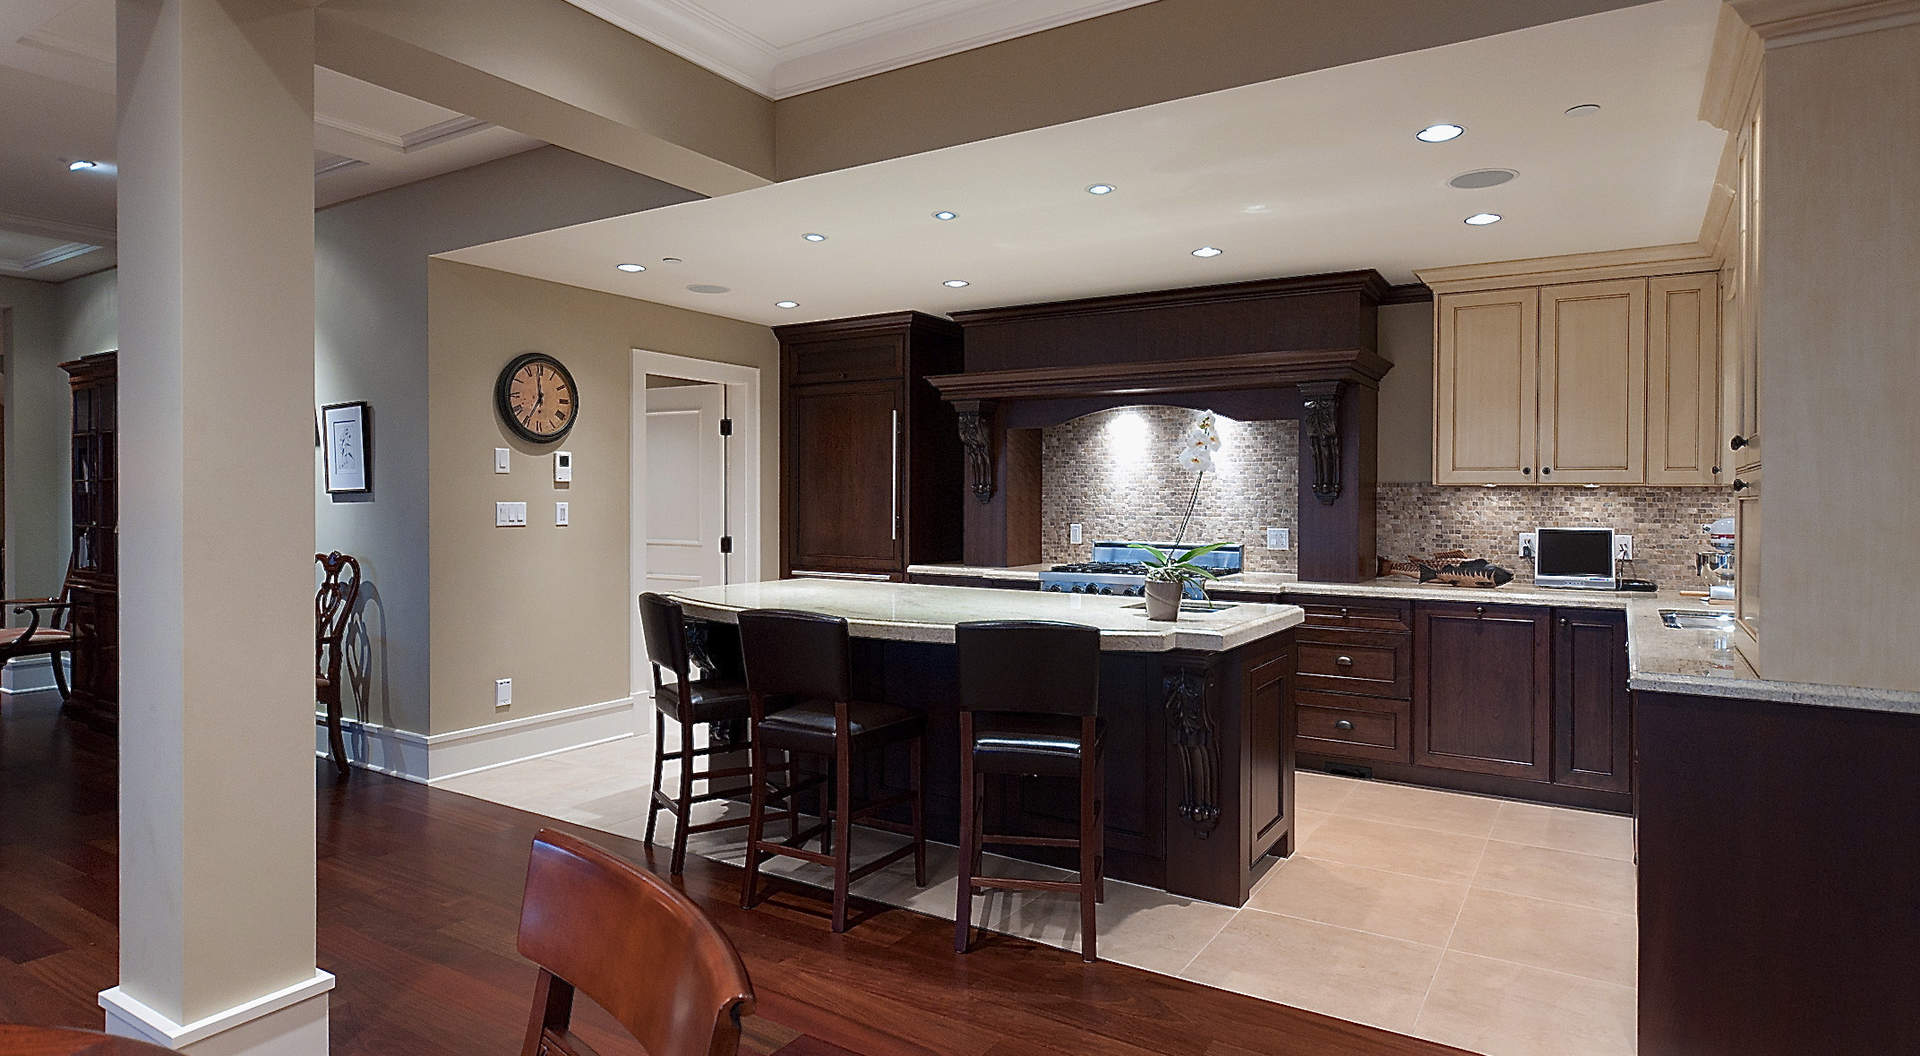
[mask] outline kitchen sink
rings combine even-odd
[[[1727,612],[1688,610],[1664,609],[1659,612],[1663,623],[1668,627],[1678,629],[1730,630],[1733,626],[1733,615]]]
[[[1205,601],[1186,599],[1180,603],[1180,611],[1185,612],[1220,612],[1235,607],[1240,603],[1233,602]],[[1124,606],[1129,609],[1144,609],[1146,605],[1145,600]]]

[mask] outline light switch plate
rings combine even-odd
[[[496,527],[511,527],[526,526],[526,502],[496,502]]]
[[[512,697],[512,678],[500,678],[495,680],[496,694],[495,705],[496,709],[503,709],[510,706]]]
[[[1615,534],[1613,538],[1614,542],[1616,560],[1625,560],[1629,561],[1634,559],[1633,542],[1633,536],[1629,534]]]
[[[509,448],[494,448],[494,472],[498,474],[505,474],[510,472],[510,463],[511,453]]]
[[[554,522],[556,526],[568,526],[569,504],[565,501],[555,501],[555,520]]]
[[[1523,558],[1531,558],[1535,557],[1536,539],[1536,534],[1531,532],[1519,533],[1518,555]]]
[[[1265,544],[1267,549],[1283,551],[1290,549],[1290,529],[1282,527],[1267,527],[1265,531]]]
[[[1078,544],[1083,542],[1084,534],[1083,529],[1083,525],[1079,523],[1070,523],[1069,528],[1069,539],[1070,543]]]

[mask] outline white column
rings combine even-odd
[[[314,763],[312,733],[312,498],[314,278],[312,247],[313,13],[300,0],[118,0],[118,97],[120,372],[120,984],[101,994],[109,1031],[208,1056],[260,1053],[319,1056],[327,1051],[327,998],[333,977],[316,970]]]

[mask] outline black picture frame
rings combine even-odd
[[[371,411],[366,400],[322,405],[319,415],[323,434],[322,453],[325,491],[330,495],[370,494],[373,486]]]

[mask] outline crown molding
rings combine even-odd
[[[460,115],[396,135],[329,115],[315,114],[316,125],[368,142],[390,153],[406,154],[429,148],[461,136],[493,127],[491,123],[470,116]]]
[[[31,257],[20,259],[0,258],[0,274],[28,277],[33,271],[99,250],[100,246],[94,244],[78,242],[67,242],[44,251]]]
[[[1729,0],[1729,4],[1770,49],[1814,42],[1920,23],[1920,0],[1765,0]]]
[[[0,211],[0,228],[34,236],[79,242],[102,248],[114,247],[117,242],[117,232],[113,229]]]
[[[1601,280],[1718,271],[1721,263],[1711,247],[1698,242],[1415,270],[1418,277],[1436,294]]]

